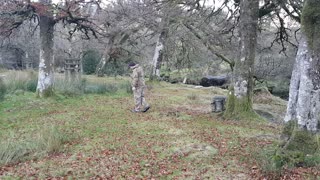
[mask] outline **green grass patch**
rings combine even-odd
[[[47,127],[41,128],[37,134],[36,138],[32,138],[32,135],[30,135],[24,139],[13,137],[4,141],[0,142],[0,165],[5,165],[20,162],[24,160],[31,159],[35,159],[43,157],[43,155],[47,154],[56,153],[63,151],[63,145],[71,139],[63,132],[59,130],[54,126]]]
[[[64,178],[69,177],[75,179],[174,179],[251,179],[250,175],[252,164],[256,163],[254,155],[263,152],[264,148],[255,137],[262,134],[270,134],[276,136],[280,133],[279,128],[263,122],[255,122],[225,120],[202,109],[209,109],[213,89],[195,89],[185,85],[171,84],[163,82],[147,82],[146,98],[152,108],[146,113],[134,113],[130,111],[134,105],[129,79],[125,77],[112,78],[106,77],[83,76],[87,79],[80,95],[66,94],[56,88],[56,96],[44,99],[36,98],[34,93],[26,92],[19,94],[9,93],[0,105],[0,132],[2,160],[2,166],[8,163],[12,167],[1,172],[0,179],[19,177],[26,180],[32,176],[37,179]],[[259,157],[261,162],[267,165],[273,144],[271,144],[269,150]],[[93,90],[94,92],[86,94],[85,87],[102,85],[102,90]],[[269,140],[272,143],[277,142],[274,138]],[[310,160],[310,165],[318,162]]]

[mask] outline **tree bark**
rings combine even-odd
[[[306,62],[303,64],[306,64],[308,60],[308,52],[306,38],[303,36],[300,41],[296,58],[291,78],[289,92],[289,100],[288,102],[286,115],[284,119],[285,123],[293,119],[297,119],[297,115],[296,111],[298,99],[300,84],[301,79],[301,75],[303,67],[302,68],[303,63],[301,62]]]
[[[154,54],[153,59],[153,69],[152,76],[159,78],[160,78],[160,73],[161,65],[163,57],[163,53],[164,45],[163,41],[162,32],[158,38],[156,45]]]
[[[242,0],[240,6],[240,54],[239,58],[235,63],[233,75],[233,88],[230,90],[227,108],[225,115],[227,117],[239,119],[248,118],[252,118],[255,114],[252,107],[253,81],[255,54],[257,42],[257,32],[259,8],[259,1],[253,0]]]
[[[112,50],[114,43],[114,41],[116,36],[114,35],[115,36],[111,36],[109,39],[103,54],[101,59],[98,65],[97,66],[96,70],[96,74],[98,77],[102,77],[104,76],[104,72],[105,66],[107,62],[110,58],[110,54]]]
[[[319,0],[306,0],[304,6],[302,14],[302,36],[297,55],[295,68],[292,75],[289,97],[289,101],[285,118],[285,122],[296,120],[300,130],[306,130],[310,132],[315,132],[319,131],[320,111],[320,41],[320,22],[318,13],[320,10]]]
[[[277,156],[286,161],[289,159],[285,156],[290,156],[289,161],[295,161],[295,157],[303,156],[303,158],[307,155],[311,156],[319,151],[320,147],[319,143],[319,139],[316,134],[320,129],[319,123],[320,119],[320,22],[319,17],[320,5],[319,0],[305,0],[302,12],[302,37],[298,49],[290,86],[289,101],[285,118],[286,125],[282,133],[282,135],[284,142]],[[299,154],[299,156],[295,156],[294,154]]]
[[[152,77],[160,78],[160,73],[161,67],[164,57],[164,53],[168,36],[169,30],[169,23],[167,22],[167,18],[166,18],[162,21],[164,21],[163,25],[164,24],[157,41],[154,53],[153,60]]]
[[[44,97],[52,95],[53,91],[54,77],[54,71],[53,67],[54,63],[53,64],[54,59],[53,48],[54,42],[53,37],[54,39],[54,27],[55,23],[51,12],[48,11],[44,14],[40,14],[40,23],[39,21],[40,29],[40,42],[41,40],[40,49],[40,54],[39,71],[37,89],[37,95],[40,97]],[[51,0],[42,0],[39,2],[49,5],[51,2]]]

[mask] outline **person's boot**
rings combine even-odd
[[[146,112],[152,107],[148,106],[141,112]]]

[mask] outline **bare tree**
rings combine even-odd
[[[40,26],[40,56],[39,71],[37,91],[37,95],[41,97],[50,96],[53,91],[53,58],[54,60],[53,51],[54,26],[57,22],[61,22],[65,25],[74,24],[73,29],[69,33],[71,37],[77,31],[82,32],[86,38],[89,38],[90,33],[97,38],[97,29],[95,29],[93,23],[85,16],[81,15],[81,7],[88,3],[97,3],[99,2],[94,0],[88,1],[80,1],[70,0],[58,5],[52,4],[52,0],[42,0],[39,2],[32,2],[29,0],[7,0],[2,3],[2,12],[0,15],[0,24],[1,34],[4,36],[10,36],[14,30],[22,25],[24,21],[31,20],[38,21],[38,26]]]

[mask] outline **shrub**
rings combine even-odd
[[[118,59],[110,62],[107,62],[105,71],[106,75],[111,76],[123,75],[125,74],[127,70],[126,71],[127,64],[123,61],[120,60],[122,59]]]
[[[83,70],[85,74],[91,74],[95,73],[96,69],[97,66],[100,60],[100,56],[99,53],[93,50],[90,50],[86,51],[84,56],[83,57]]]
[[[7,91],[7,88],[2,78],[0,76],[0,101],[4,100],[5,95]]]
[[[26,83],[25,90],[32,92],[36,92],[37,86],[38,81],[37,78],[33,78],[35,79],[28,80]]]

